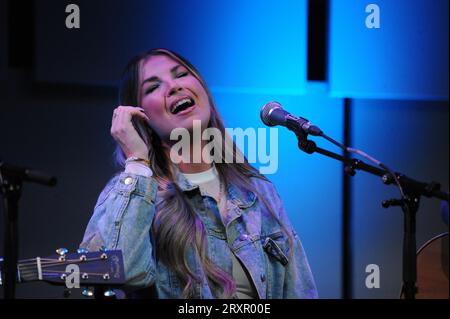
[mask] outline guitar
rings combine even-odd
[[[416,284],[417,288],[416,299],[449,299],[449,232],[438,235],[426,242],[417,252],[417,280]],[[403,300],[404,296],[402,291],[401,297]]]
[[[56,285],[63,285],[67,286],[67,281],[79,280],[80,286],[101,286],[102,288],[121,285],[125,283],[125,279],[122,252],[119,250],[106,250],[95,252],[89,252],[85,249],[81,248],[75,253],[68,253],[68,250],[64,248],[58,248],[55,254],[44,258],[38,257],[19,261],[17,268],[17,282],[20,283],[36,281],[44,281]],[[83,295],[88,296],[93,296],[93,290],[89,289],[83,289]],[[0,285],[2,285],[2,274],[3,258],[0,258]],[[108,297],[114,292],[111,290],[107,290],[104,295]]]

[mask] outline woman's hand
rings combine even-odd
[[[134,116],[139,120],[149,123],[149,119],[142,108],[130,106],[119,106],[114,110],[113,115],[111,133],[113,137],[119,144],[126,157],[126,158],[134,156],[148,160],[149,147],[139,135],[134,126],[132,120]]]

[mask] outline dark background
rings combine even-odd
[[[0,160],[48,172],[58,177],[58,186],[51,188],[25,183],[20,204],[20,224],[19,258],[51,255],[58,246],[75,250],[80,242],[98,194],[114,171],[111,157],[115,145],[109,134],[111,114],[117,103],[117,86],[121,70],[132,55],[152,47],[168,47],[184,55],[198,67],[211,88],[227,127],[264,127],[259,118],[259,109],[267,101],[278,100],[292,113],[307,117],[336,139],[363,150],[400,171],[420,180],[441,182],[444,190],[448,190],[448,1],[373,1],[381,7],[381,29],[369,31],[363,23],[367,15],[364,1],[180,1],[59,1],[44,0],[26,1],[0,0]],[[277,173],[270,176],[283,198],[290,217],[304,244],[322,298],[398,298],[401,281],[402,213],[399,208],[381,209],[381,200],[399,196],[396,188],[384,186],[378,178],[362,172],[345,182],[341,164],[320,156],[301,153],[296,148],[295,136],[281,128],[279,132],[279,160]],[[416,231],[418,247],[434,236],[448,230],[441,218],[438,200],[423,198]],[[17,297],[22,298],[61,298],[63,289],[42,282],[17,285]],[[368,290],[365,286],[365,265],[374,263],[381,268],[381,288]],[[70,3],[78,3],[81,13],[81,29],[65,28],[65,6]],[[0,220],[0,254],[3,252],[3,219]],[[339,152],[324,141],[317,141],[319,145]],[[73,291],[72,297],[79,297],[79,291]]]

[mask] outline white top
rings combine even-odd
[[[181,173],[193,184],[198,185],[204,183],[209,182],[217,178],[218,177],[218,173],[214,165],[212,167],[205,171],[197,173]]]
[[[222,185],[221,185],[218,173],[214,165],[211,168],[205,171],[197,173],[189,173],[191,174],[181,173],[194,185],[198,185],[200,189],[201,194],[209,196],[215,199],[218,205],[219,211],[221,215],[222,221],[225,225],[227,211],[226,206],[226,199],[223,195],[224,191],[221,189]]]

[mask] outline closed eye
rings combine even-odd
[[[186,72],[184,72],[177,74],[177,76],[175,77],[180,78],[188,75],[189,74],[186,70]]]
[[[151,86],[146,90],[144,92],[146,95],[151,93],[156,90],[159,86],[159,84],[156,84]],[[184,72],[178,73],[175,78],[179,78],[184,77],[190,74],[188,73],[190,72],[186,71]]]
[[[159,84],[154,84],[156,85],[153,85],[146,90],[145,89],[145,94],[147,94],[151,93],[156,90],[159,86]]]

